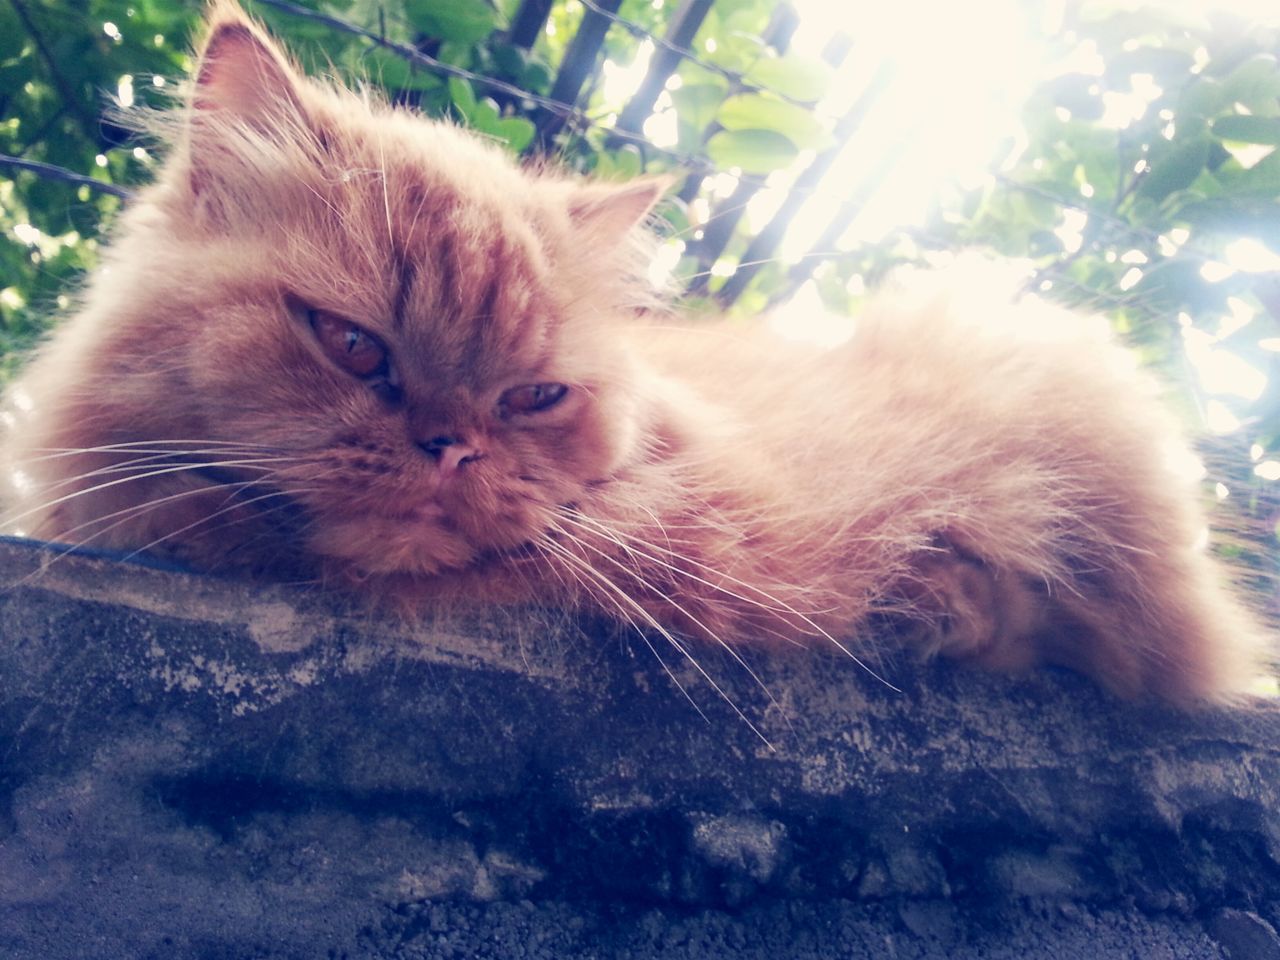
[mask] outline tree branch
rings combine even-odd
[[[16,157],[0,153],[0,166],[7,166],[30,171],[42,177],[81,186],[87,186],[99,192],[106,193],[124,199],[132,197],[133,191],[126,187],[106,182],[50,164]]]

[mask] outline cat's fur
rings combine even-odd
[[[1203,528],[1195,492],[1167,466],[1178,431],[1119,350],[1062,323],[1047,337],[952,316],[943,302],[908,308],[885,301],[860,318],[853,341],[830,352],[781,344],[761,330],[638,319],[646,247],[638,225],[661,194],[659,182],[588,186],[546,171],[524,171],[473,135],[301,77],[256,26],[225,2],[212,10],[189,107],[171,122],[171,152],[158,177],[130,206],[83,303],[12,390],[8,462],[20,470],[13,524],[37,537],[173,555],[200,568],[314,576],[414,608],[443,599],[495,602],[531,600],[600,610],[686,647],[689,633],[724,642],[849,640],[882,614],[922,647],[1006,668],[1047,660],[1083,668],[1117,691],[1191,699],[1241,690],[1257,666],[1257,636],[1196,544]],[[354,322],[388,347],[394,388],[358,379],[323,349],[316,317]],[[561,402],[513,416],[505,390],[566,384]]]

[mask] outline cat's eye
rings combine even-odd
[[[568,389],[563,383],[540,383],[519,386],[509,389],[500,398],[499,405],[504,415],[517,414],[530,414],[550,409],[557,404],[566,396]]]
[[[345,370],[357,377],[365,378],[386,372],[388,351],[378,338],[356,324],[328,312],[319,310],[310,310],[309,315],[310,324],[318,341],[328,357]]]

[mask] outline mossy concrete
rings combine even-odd
[[[715,957],[1280,957],[1280,711],[1273,705],[1182,714],[1153,704],[1122,704],[1067,672],[1008,679],[945,665],[884,662],[885,684],[834,651],[746,652],[746,666],[708,648],[697,655],[725,697],[675,652],[613,628],[544,611],[504,610],[439,615],[415,624],[380,619],[303,588],[250,586],[17,542],[0,542],[0,956],[16,958]]]

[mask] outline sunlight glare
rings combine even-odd
[[[782,186],[766,186],[748,201],[746,212],[747,226],[749,231],[754,235],[764,228],[773,218],[785,202],[788,196],[788,189]]]
[[[1229,243],[1224,250],[1224,258],[1227,264],[1236,270],[1250,273],[1273,272],[1280,271],[1280,255],[1274,252],[1253,237],[1244,237]]]
[[[1084,242],[1084,226],[1089,220],[1089,215],[1082,210],[1077,210],[1067,207],[1062,213],[1062,222],[1053,233],[1062,243],[1062,250],[1071,253],[1077,252]]]
[[[675,269],[684,253],[685,245],[683,241],[675,240],[664,244],[659,247],[649,265],[647,276],[649,282],[655,289],[665,290],[672,286]]]
[[[10,470],[9,477],[13,487],[17,492],[25,494],[30,492],[34,489],[34,485],[29,475],[20,468],[15,467]]]
[[[679,143],[677,112],[673,108],[661,112],[652,114],[645,120],[642,130],[644,136],[655,145],[664,149],[672,149]]]
[[[829,312],[822,300],[814,281],[810,280],[801,287],[793,298],[767,318],[769,325],[781,338],[814,344],[829,348],[836,347],[852,338],[855,330],[855,319],[846,315],[835,315]]]
[[[636,47],[633,59],[629,65],[620,64],[612,60],[605,60],[602,66],[603,79],[602,92],[605,104],[611,109],[619,109],[634,95],[641,85],[648,71],[651,58],[655,49],[653,41],[647,38]]]
[[[851,104],[866,83],[850,83],[849,70],[869,77],[884,64],[894,73],[833,164],[816,199],[797,217],[785,253],[793,258],[809,248],[832,218],[831,196],[845,196],[861,187],[870,193],[842,239],[842,243],[876,241],[894,226],[921,221],[937,188],[948,179],[977,180],[998,160],[997,144],[1017,127],[1017,110],[1030,91],[1039,47],[1026,20],[1025,5],[1013,0],[990,0],[979,18],[967,5],[929,5],[926,30],[918,7],[911,3],[883,6],[872,19],[856,4],[835,5],[817,0],[796,3],[802,19],[823,24],[830,34],[840,30],[858,41],[833,85]],[[839,113],[848,106],[832,102],[831,111]]]
[[[1220,282],[1234,275],[1237,271],[1232,267],[1218,261],[1206,261],[1201,267],[1199,272],[1202,278],[1211,283]]]
[[[1210,432],[1220,435],[1233,433],[1241,427],[1238,419],[1226,406],[1216,399],[1210,399],[1206,405],[1205,419]]]
[[[1208,394],[1238,396],[1250,402],[1260,397],[1266,385],[1266,376],[1243,359],[1227,350],[1215,346],[1218,338],[1202,330],[1190,326],[1182,329],[1185,352],[1199,376],[1203,388]]]
[[[1249,323],[1256,317],[1256,311],[1244,301],[1237,297],[1227,297],[1227,304],[1230,314],[1221,318],[1218,334],[1219,339],[1229,336]]]

